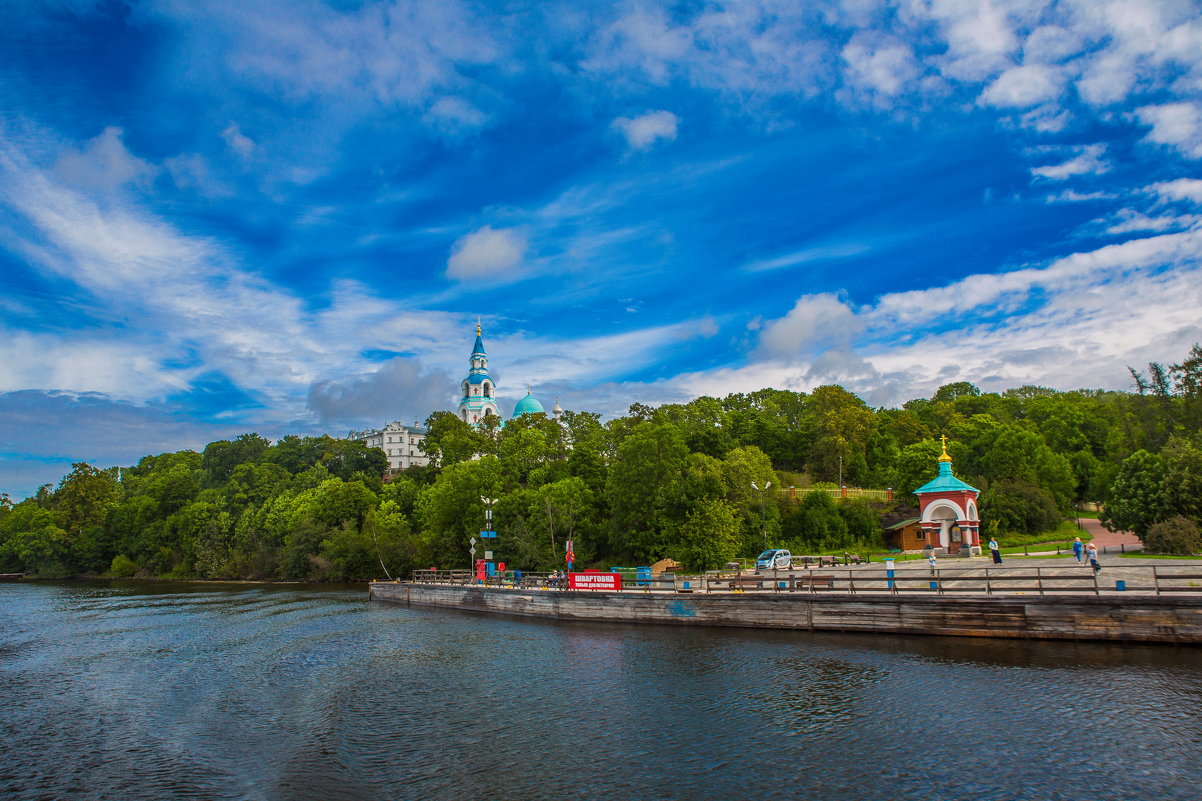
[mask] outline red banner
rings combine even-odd
[[[616,573],[591,572],[573,572],[568,574],[569,580],[569,588],[577,590],[600,590],[617,591],[621,590],[621,575]]]

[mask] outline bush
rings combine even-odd
[[[1164,521],[1152,525],[1143,539],[1145,547],[1151,553],[1182,555],[1189,555],[1202,552],[1202,534],[1195,522],[1182,516],[1174,516]]]
[[[121,553],[113,557],[108,573],[110,576],[119,578],[133,576],[140,568],[136,563]]]

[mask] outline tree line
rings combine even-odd
[[[436,412],[426,420],[429,464],[385,480],[385,453],[350,440],[289,436],[273,443],[254,433],[211,443],[204,449],[147,456],[131,467],[100,469],[80,462],[59,482],[16,504],[0,495],[0,572],[24,571],[48,577],[94,574],[214,579],[355,580],[427,567],[468,568],[468,539],[484,527],[484,497],[495,499],[496,559],[527,569],[562,568],[566,541],[574,542],[577,564],[599,566],[646,564],[667,556],[699,570],[755,554],[766,544],[803,553],[882,548],[882,527],[918,513],[913,490],[935,476],[940,434],[947,434],[956,474],[983,491],[979,503],[985,534],[1032,536],[1054,529],[1077,503],[1102,502],[1107,525],[1134,531],[1164,551],[1202,550],[1202,350],[1196,345],[1183,363],[1132,371],[1136,391],[1059,391],[1033,386],[986,394],[969,382],[957,382],[895,408],[874,408],[835,384],[804,393],[770,389],[653,407],[635,403],[624,416],[604,422],[594,413],[568,411],[559,422],[538,413],[473,429],[449,412]],[[894,489],[892,503],[837,500],[824,490],[842,485]]]

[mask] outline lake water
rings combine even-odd
[[[216,799],[735,799],[1198,799],[1202,792],[1202,649],[555,623],[401,607],[366,600],[366,589],[115,582],[0,584],[0,794],[7,798]]]

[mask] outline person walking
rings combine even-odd
[[[1000,552],[1000,548],[996,538],[991,536],[988,544],[994,564],[1002,564],[1002,560]]]
[[[1080,537],[1076,537],[1072,545],[1073,552],[1078,564],[1083,564],[1083,559],[1084,546]]]
[[[1100,571],[1101,567],[1098,560],[1098,553],[1097,546],[1091,541],[1086,547],[1086,557],[1095,574],[1096,574]]]
[[[930,567],[930,571],[932,576],[936,576],[936,556],[933,549],[928,551],[928,563]]]

